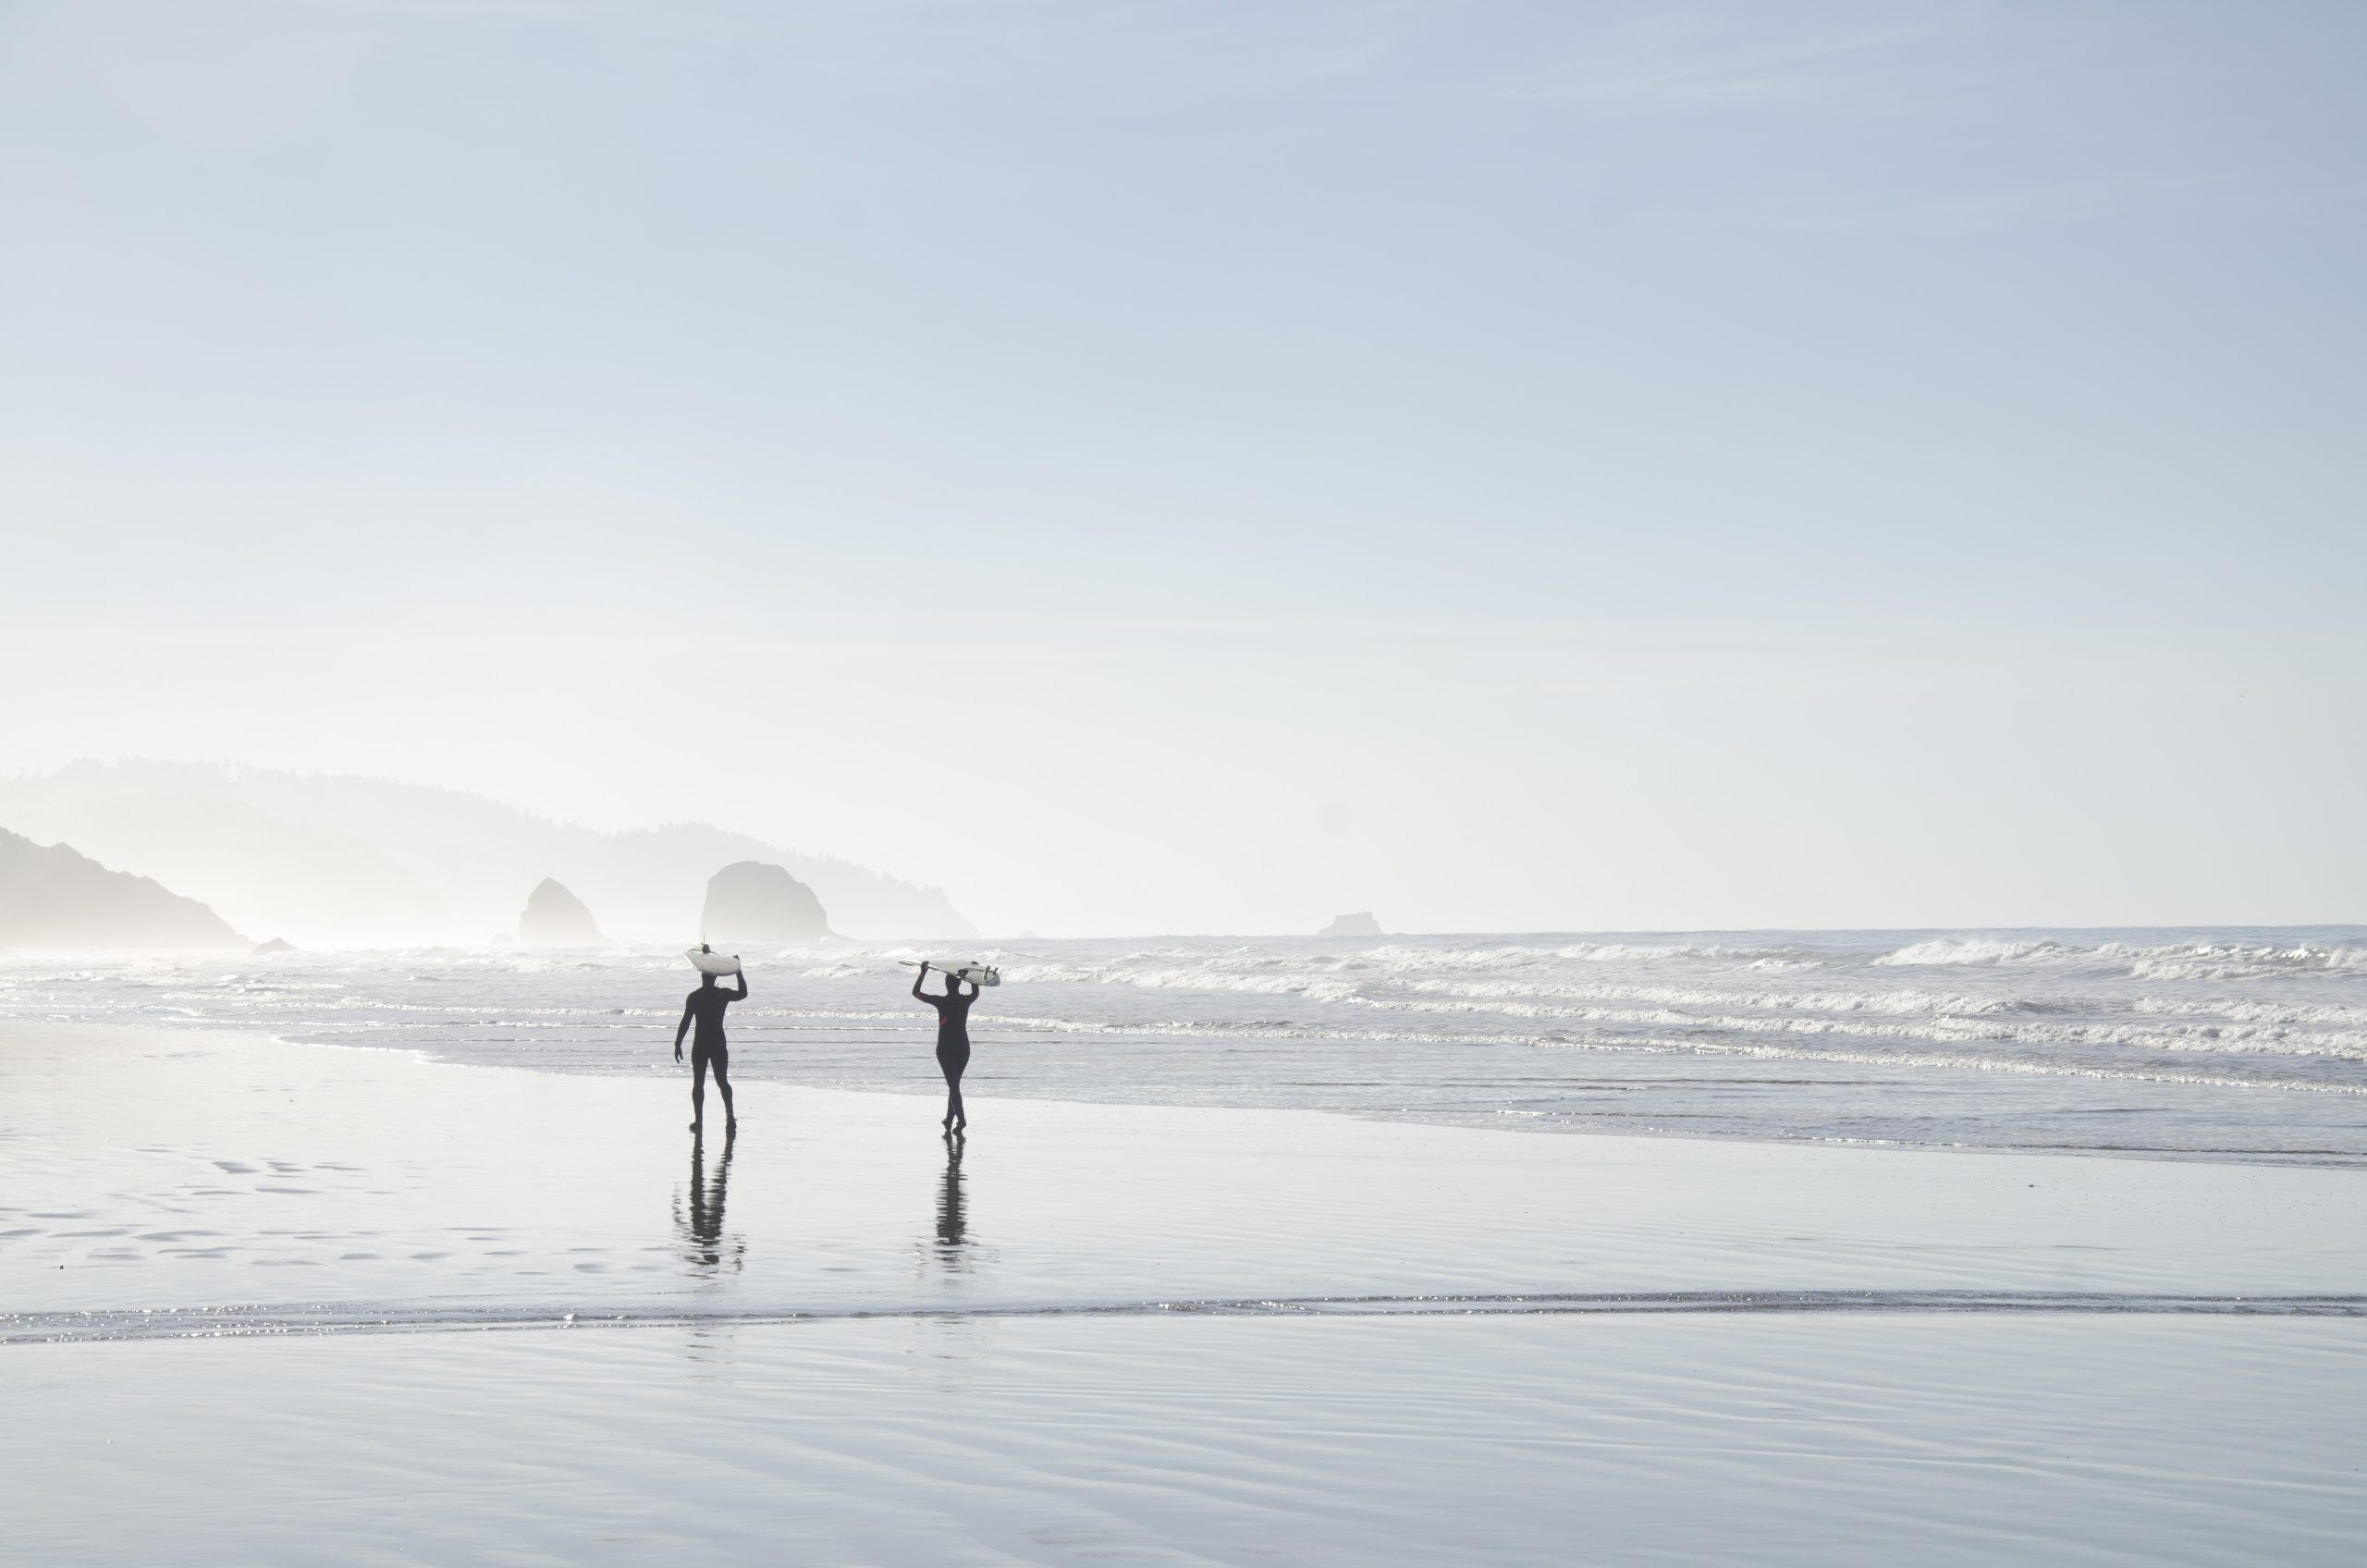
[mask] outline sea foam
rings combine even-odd
[[[1297,1107],[1467,1125],[2152,1152],[2200,1158],[2367,1163],[2367,1125],[2355,1098],[2367,1085],[2367,929],[1633,934],[981,943],[961,955],[1000,965],[1005,981],[975,1012],[974,1092],[1087,1100]],[[687,974],[674,948],[557,953],[449,949],[279,954],[231,965],[159,959],[0,958],[0,1016],[261,1030],[296,1040],[420,1048],[444,1060],[577,1072],[666,1074]],[[909,1001],[911,947],[828,943],[749,954],[755,999],[731,1012],[735,1077],[926,1092],[934,1081],[933,1017]],[[1796,1063],[1781,1082],[1737,1064]]]

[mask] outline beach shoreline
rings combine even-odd
[[[1062,1102],[1324,1110],[1390,1122],[1533,1132],[1813,1143],[1843,1147],[2025,1150],[2156,1159],[2367,1168],[2367,952],[2355,927],[2171,931],[1600,933],[1366,939],[1066,939],[990,949],[1008,984],[980,1002],[970,1085],[987,1096]],[[675,949],[614,948],[284,952],[218,957],[0,958],[0,1018],[263,1033],[294,1041],[420,1048],[445,1061],[644,1080],[664,1079],[687,975]],[[735,1078],[743,1083],[938,1095],[927,1013],[907,996],[916,947],[857,943],[781,948],[756,956],[753,998],[730,1010]]]
[[[2023,1301],[2065,1311],[2127,1297],[2132,1310],[2289,1297],[2294,1310],[2331,1310],[2366,1287],[2351,1239],[2367,1228],[2367,1183],[2347,1170],[1600,1135],[1539,1139],[1297,1111],[977,1099],[974,1134],[957,1146],[937,1135],[933,1106],[907,1096],[744,1084],[741,1134],[694,1141],[682,1126],[686,1085],[546,1073],[218,1035],[10,1025],[0,1029],[9,1106],[0,1142],[11,1176],[0,1237],[16,1284],[0,1335],[54,1332],[81,1313],[96,1333],[142,1312],[246,1310],[255,1329],[296,1329],[329,1304],[353,1317],[470,1320],[522,1307],[643,1319],[725,1311],[779,1317],[896,1311],[1220,1310],[1226,1303],[1537,1305],[1579,1310],[1790,1299],[1801,1309]]]
[[[972,1137],[951,1145],[914,1096],[749,1084],[730,1145],[685,1131],[686,1084],[481,1067],[224,1033],[0,1025],[0,1394],[15,1415],[0,1456],[25,1491],[0,1561],[123,1562],[627,1562],[662,1544],[681,1561],[905,1563],[1567,1562],[1578,1538],[1602,1562],[2337,1562],[2367,1521],[2352,1410],[2367,1388],[2367,1182],[2346,1170],[1600,1135],[1529,1138],[1310,1112],[974,1098]]]

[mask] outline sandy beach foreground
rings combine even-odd
[[[215,1035],[22,1027],[0,1037],[0,1469],[13,1477],[6,1561],[275,1562],[811,1562],[845,1563],[1779,1562],[2340,1562],[2367,1527],[2367,1450],[2352,1416],[2367,1390],[2367,1184],[2343,1170],[1590,1137],[1529,1138],[1272,1112],[978,1101],[969,1146],[950,1160],[924,1099],[752,1086],[738,1139],[693,1146],[672,1089]]]
[[[2367,1518],[2355,1413],[2367,1390],[2367,1338],[2360,1322],[1997,1317],[1961,1319],[1614,1317],[901,1321],[11,1348],[0,1359],[9,1412],[10,1561],[48,1563],[2328,1563],[2351,1562]]]

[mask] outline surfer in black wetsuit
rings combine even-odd
[[[948,1135],[958,1135],[967,1129],[960,1084],[972,1051],[966,1027],[968,1011],[979,994],[979,986],[946,973],[946,993],[940,997],[926,994],[921,987],[932,964],[923,961],[911,995],[935,1008],[939,1017],[936,1056],[949,1087],[948,1111],[942,1124]],[[961,988],[966,984],[970,986],[965,996]]]
[[[695,1133],[702,1131],[705,1082],[711,1066],[727,1114],[727,1132],[736,1129],[732,1094],[729,1079],[728,1047],[723,1026],[725,1009],[749,996],[744,970],[736,974],[740,986],[736,993],[722,990],[714,974],[702,973],[700,987],[689,994],[674,1044],[675,1060],[683,1060],[682,1039],[695,1023],[691,1057],[694,1076],[692,1095],[694,1118],[689,1128]]]

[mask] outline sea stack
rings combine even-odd
[[[702,918],[702,937],[712,944],[810,941],[829,936],[825,912],[816,893],[779,865],[745,860],[724,867],[710,879]]]
[[[608,939],[598,930],[589,908],[555,879],[546,878],[533,889],[519,920],[519,944],[529,947],[585,947],[608,945]]]
[[[1374,915],[1369,911],[1339,914],[1323,929],[1315,935],[1320,937],[1380,937],[1385,934]]]

